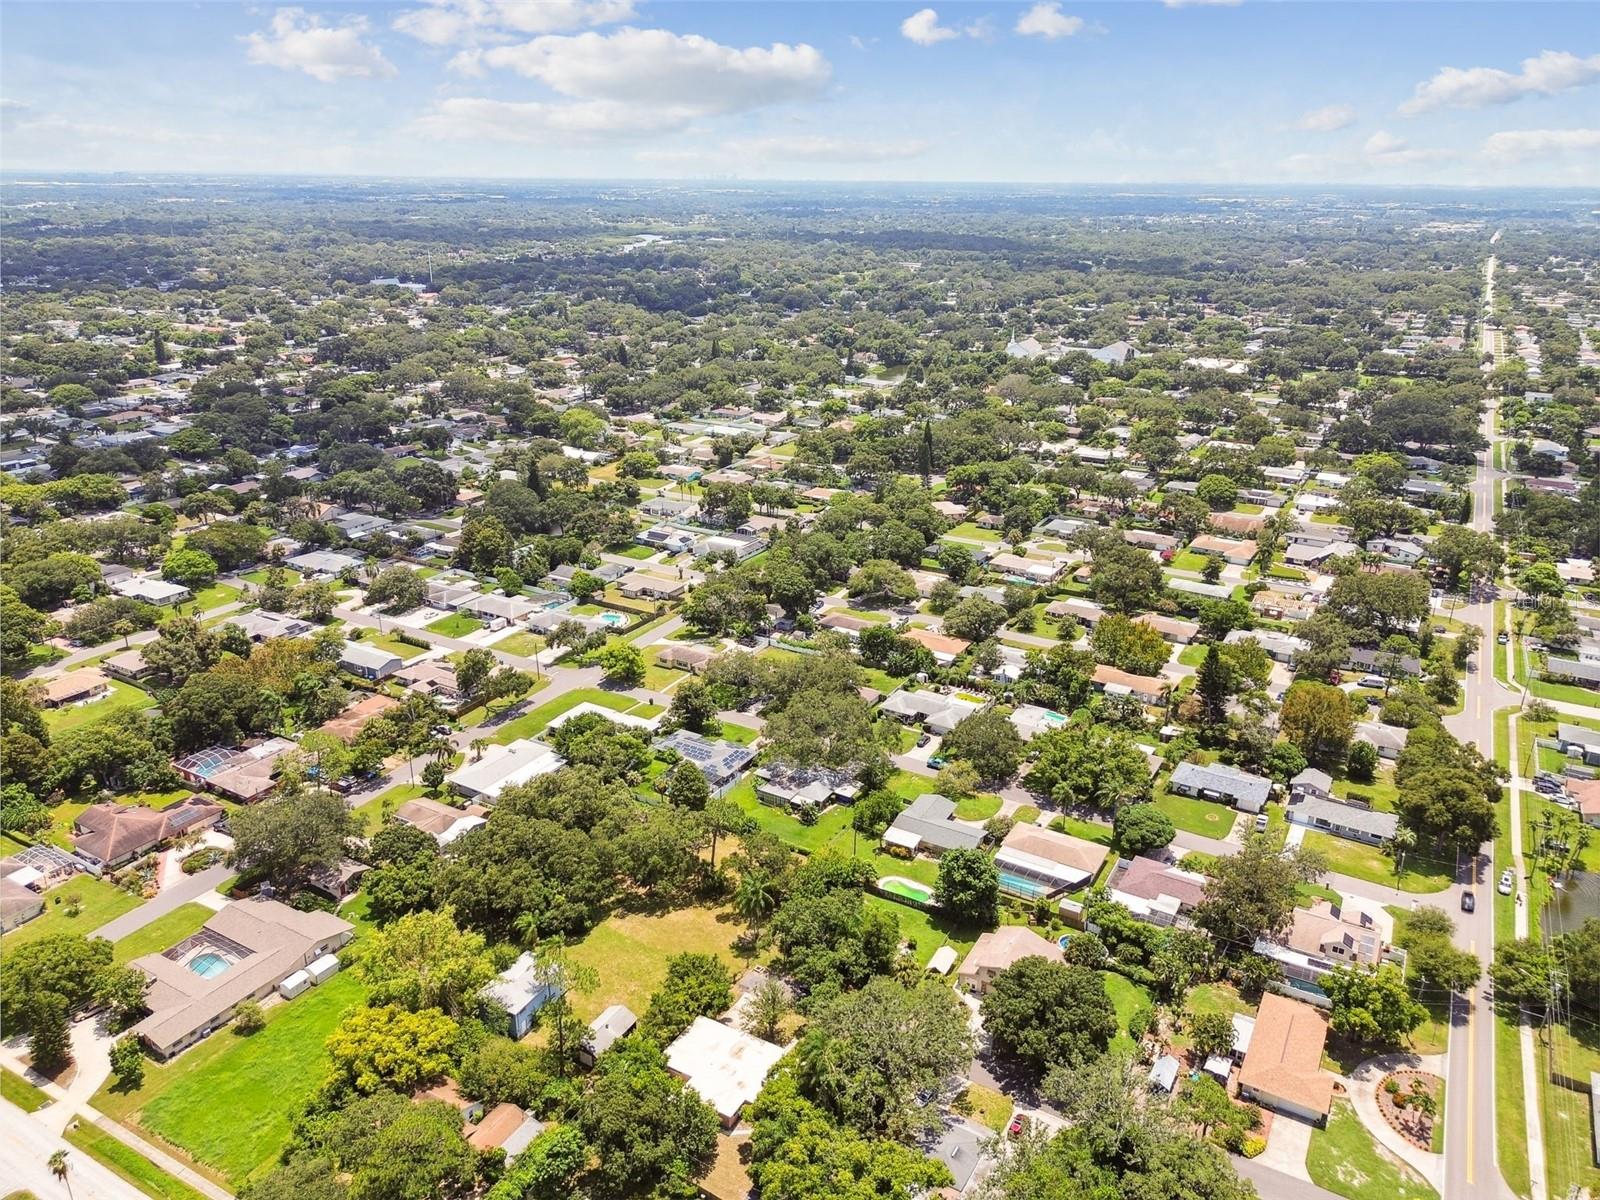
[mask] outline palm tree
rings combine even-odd
[[[753,870],[746,873],[740,880],[733,899],[735,911],[753,927],[759,927],[760,923],[776,907],[778,896],[775,882],[765,871]]]
[[[49,1157],[47,1165],[52,1175],[66,1186],[70,1197],[72,1193],[70,1182],[68,1178],[69,1168],[68,1153],[64,1150],[56,1150]]]

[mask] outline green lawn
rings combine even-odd
[[[238,577],[256,585],[264,585],[267,581],[270,568],[260,568],[243,574]],[[299,583],[301,578],[300,574],[292,569],[282,568],[287,586],[293,586]]]
[[[1434,862],[1413,851],[1405,860],[1405,869],[1397,878],[1394,867],[1394,861],[1379,848],[1312,830],[1307,832],[1303,844],[1324,854],[1332,872],[1414,893],[1428,893],[1443,890],[1451,884],[1454,871],[1453,864]]]
[[[1173,822],[1178,828],[1197,834],[1217,839],[1225,839],[1232,828],[1236,815],[1235,810],[1219,803],[1178,795],[1170,792],[1163,786],[1155,789],[1154,802]]]
[[[255,1035],[243,1038],[224,1028],[168,1064],[147,1064],[144,1083],[137,1091],[125,1093],[104,1086],[92,1100],[95,1108],[164,1139],[236,1188],[270,1169],[288,1140],[294,1111],[321,1083],[324,1073],[324,1042],[349,1009],[365,1001],[365,987],[354,973],[344,971],[295,1000],[267,1009],[267,1026]]]
[[[1548,1195],[1555,1200],[1587,1190],[1592,1195],[1600,1190],[1600,1169],[1596,1169],[1591,1156],[1589,1096],[1586,1091],[1560,1086],[1551,1077],[1552,1071],[1587,1084],[1592,1072],[1600,1071],[1600,1028],[1586,1026],[1583,1037],[1575,1037],[1562,1025],[1552,1025],[1536,1035],[1536,1052],[1547,1171]]]
[[[551,720],[586,702],[621,713],[638,709],[641,716],[645,716],[644,707],[631,698],[599,689],[587,688],[570,692],[497,727],[489,739],[502,745],[523,737],[535,737],[547,727]]]
[[[617,556],[637,560],[643,560],[651,558],[658,551],[642,545],[630,545],[623,548],[613,548],[606,551]]]
[[[155,700],[149,693],[134,685],[117,680],[110,680],[110,694],[90,703],[43,710],[44,722],[52,734],[64,732],[92,722],[123,708],[145,709],[155,705]]]
[[[665,979],[668,959],[678,953],[693,952],[717,955],[737,972],[743,964],[730,948],[745,927],[727,910],[700,906],[674,910],[661,915],[616,914],[603,921],[567,952],[574,962],[594,968],[599,980],[596,989],[575,995],[572,1005],[579,1020],[589,1021],[611,1004],[622,1003],[641,1016],[648,1007],[650,997]]]
[[[1326,1128],[1313,1131],[1306,1161],[1307,1170],[1316,1185],[1352,1200],[1436,1200],[1438,1193],[1407,1166],[1388,1156],[1373,1139],[1348,1101],[1340,1100],[1334,1103]]]
[[[27,1112],[35,1112],[50,1102],[50,1098],[46,1093],[18,1075],[7,1069],[0,1069],[0,1097]]]
[[[727,721],[722,721],[719,736],[722,740],[739,745],[750,745],[761,735],[759,730]]]
[[[546,643],[544,638],[531,632],[524,631],[510,635],[493,643],[493,649],[514,655],[529,657],[545,649]]]
[[[1208,643],[1195,643],[1184,647],[1177,656],[1177,660],[1180,665],[1196,668],[1201,666],[1209,650]]]
[[[360,640],[365,644],[384,649],[398,656],[404,661],[408,661],[425,653],[427,649],[400,640],[394,633],[380,633],[374,630],[367,629]]]
[[[81,1122],[64,1133],[65,1140],[153,1200],[204,1200],[203,1193],[167,1173],[141,1154],[99,1127]]]
[[[844,830],[847,836],[853,811],[847,806],[837,805],[823,812],[815,824],[806,825],[787,812],[761,802],[756,795],[753,778],[747,776],[728,792],[727,799],[738,805],[760,827],[795,848],[810,854],[819,851]]]
[[[1502,1175],[1507,1185],[1519,1196],[1530,1196],[1531,1186],[1520,1043],[1517,1025],[1497,1008],[1495,1013],[1494,1100],[1497,1157]]]
[[[878,668],[861,667],[859,670],[864,684],[886,696],[899,689],[905,683],[905,677],[893,676]]]
[[[391,812],[405,802],[427,795],[427,788],[421,782],[400,784],[390,788],[353,810],[353,814],[361,825],[363,834],[369,836],[382,826],[386,809]]]
[[[969,821],[986,821],[998,813],[1002,804],[1000,796],[989,794],[980,794],[967,797],[957,802],[955,816],[959,819]]]
[[[141,899],[108,882],[86,875],[80,875],[44,895],[45,909],[40,916],[5,935],[0,945],[8,948],[44,937],[67,932],[88,934],[113,919],[139,906]],[[81,910],[75,918],[68,913],[68,901],[75,897],[81,902]]]
[[[1107,993],[1116,1011],[1117,1029],[1112,1045],[1130,1051],[1136,1051],[1136,1046],[1127,1031],[1128,1021],[1137,1007],[1150,1002],[1151,996],[1147,989],[1121,975],[1111,971],[1101,971],[1101,976],[1105,983]]]
[[[147,954],[163,952],[197,931],[214,912],[204,904],[189,902],[156,919],[149,924],[114,943],[114,962],[120,965]]]
[[[1049,827],[1054,830],[1108,847],[1114,843],[1114,833],[1111,826],[1097,822],[1085,820],[1069,815],[1058,815],[1050,820]]]
[[[919,965],[925,967],[935,951],[947,943],[957,950],[957,963],[952,972],[956,970],[975,941],[980,931],[961,926],[926,910],[913,908],[878,896],[869,895],[864,898],[866,906],[891,912],[897,919],[902,940],[911,946],[912,953]]]
[[[425,626],[427,630],[451,637],[462,638],[483,628],[483,622],[468,614],[458,612],[432,622]]]
[[[1384,765],[1376,771],[1373,781],[1369,783],[1355,782],[1341,776],[1334,780],[1332,791],[1336,798],[1363,801],[1375,810],[1393,813],[1400,792],[1394,781],[1392,769]]]
[[[987,543],[998,543],[1002,540],[999,535],[991,531],[979,527],[971,521],[961,523],[948,530],[945,536],[957,539]]]
[[[198,606],[199,610],[204,612],[238,600],[241,595],[240,589],[232,585],[219,583],[195,592],[191,603]]]

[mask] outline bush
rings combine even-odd
[[[221,862],[226,858],[226,852],[216,847],[206,847],[182,859],[181,868],[184,874],[195,874]]]
[[[245,1000],[238,1004],[234,1012],[233,1029],[236,1034],[246,1036],[259,1032],[265,1025],[265,1018],[261,1005],[255,1000]]]
[[[1156,1023],[1156,1015],[1154,1007],[1148,1001],[1138,1003],[1130,1014],[1127,1027],[1128,1034],[1135,1042],[1139,1041],[1153,1029]]]
[[[1239,1152],[1244,1158],[1256,1158],[1266,1149],[1266,1139],[1256,1135],[1250,1135],[1243,1138]]]

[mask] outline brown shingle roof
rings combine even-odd
[[[1274,1098],[1326,1115],[1332,1102],[1333,1079],[1321,1070],[1320,1062],[1329,1026],[1326,1016],[1313,1006],[1269,992],[1263,998],[1239,1077],[1239,1085],[1265,1098]]]

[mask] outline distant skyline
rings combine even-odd
[[[1075,183],[1305,183],[1580,186],[1600,185],[1600,22],[1592,4],[1317,4],[1178,0],[1114,3],[649,3],[644,0],[423,0],[405,4],[53,3],[0,6],[0,159],[7,171],[145,171],[471,177]]]

